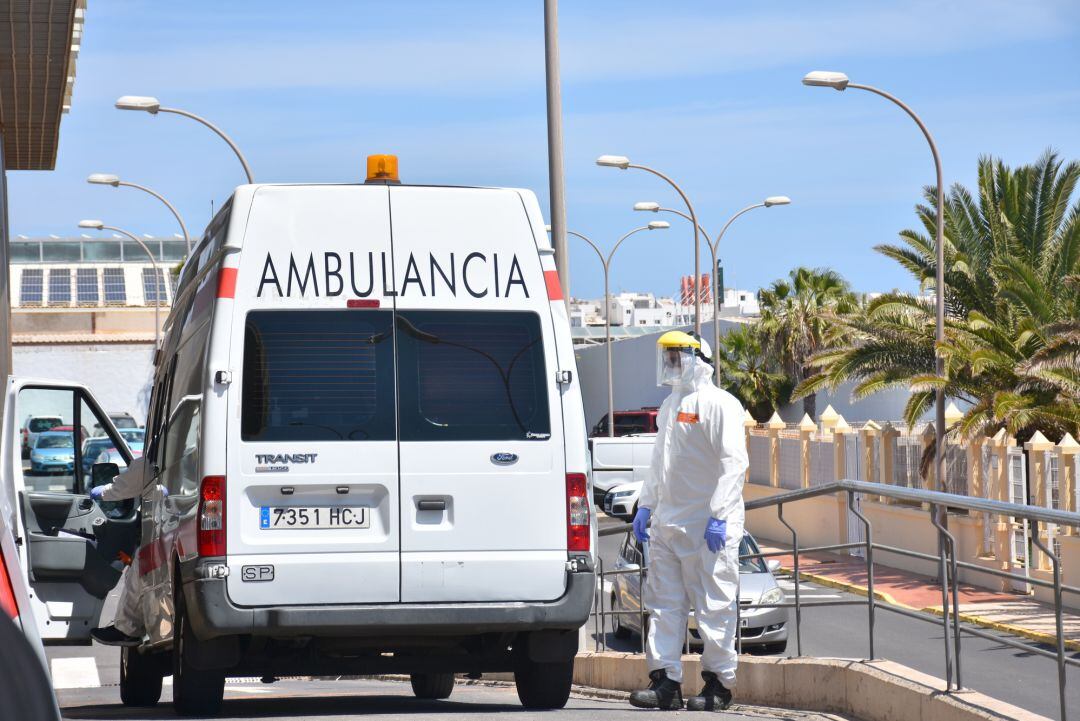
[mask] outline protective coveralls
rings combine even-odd
[[[739,547],[743,535],[744,515],[742,492],[748,461],[744,436],[745,411],[738,400],[712,383],[712,366],[697,357],[660,408],[650,474],[641,491],[638,508],[651,509],[650,557],[645,600],[651,618],[647,637],[647,662],[650,673],[662,669],[670,680],[682,682],[682,654],[689,611],[693,607],[703,645],[702,670],[713,673],[728,687],[734,685],[737,661],[736,649],[737,593],[739,578]],[[717,552],[709,551],[704,534],[711,518],[726,521],[726,545]]]
[[[145,632],[145,625],[140,606],[140,598],[143,588],[142,579],[139,567],[138,554],[133,554],[131,563],[123,575],[113,626],[127,637],[141,638]],[[113,482],[101,487],[100,499],[106,501],[120,501],[138,497],[144,486],[144,457],[132,459],[131,464],[114,478]]]

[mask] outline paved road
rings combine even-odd
[[[1006,645],[965,635],[962,640],[962,678],[964,685],[1031,711],[1053,718],[1058,717],[1057,667],[1054,660],[1016,650]],[[876,656],[903,664],[922,672],[941,678],[945,678],[944,643],[940,629],[928,623],[879,610],[875,625]],[[824,607],[804,610],[802,625],[803,655],[812,656],[862,658],[868,655],[868,619],[865,607]],[[825,599],[865,599],[834,589],[804,583],[800,585],[801,599],[807,602]],[[1067,667],[1067,701],[1072,708],[1080,707],[1080,668]],[[623,537],[619,536],[600,538],[600,551],[606,566],[610,568]],[[611,650],[637,651],[641,647],[638,636],[621,642],[608,633],[607,640]],[[792,601],[794,586],[792,580],[780,578],[780,584]],[[792,633],[786,655],[795,655],[794,616],[791,612]],[[618,524],[617,520],[603,517],[600,528]],[[1080,652],[1071,656],[1080,660]]]

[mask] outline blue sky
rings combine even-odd
[[[913,289],[906,274],[871,249],[915,223],[912,208],[934,176],[929,152],[917,128],[899,109],[868,93],[806,88],[799,81],[809,69],[840,69],[857,81],[884,87],[909,102],[927,121],[942,151],[946,182],[973,183],[977,156],[991,152],[1013,165],[1032,161],[1049,146],[1069,159],[1080,158],[1080,6],[1068,0],[976,0],[881,2],[666,3],[562,0],[560,22],[569,227],[608,247],[623,232],[654,218],[629,209],[639,199],[679,207],[675,194],[649,174],[597,168],[592,161],[602,153],[623,154],[675,176],[694,200],[703,226],[713,234],[733,212],[770,194],[789,194],[792,206],[754,211],[733,225],[721,250],[728,285],[757,289],[797,265],[834,266],[859,290]],[[404,181],[527,187],[547,203],[542,1],[480,2],[151,2],[91,0],[71,111],[63,121],[57,171],[10,173],[11,234],[74,234],[78,219],[94,216],[136,232],[165,235],[176,231],[172,217],[148,195],[85,184],[90,172],[112,172],[160,191],[177,205],[194,234],[243,177],[225,145],[203,128],[180,117],[116,111],[111,104],[122,94],[145,94],[207,116],[224,127],[245,150],[258,181],[347,182],[362,178],[367,153],[398,153]],[[690,224],[672,217],[672,230],[636,236],[625,244],[613,264],[612,288],[674,294],[679,276],[692,270]],[[596,256],[572,237],[571,280],[573,295],[593,298],[603,292]]]

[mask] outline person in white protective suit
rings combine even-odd
[[[140,644],[146,629],[140,607],[140,598],[143,587],[137,552],[123,576],[113,625],[92,629],[90,637],[102,644],[118,646],[136,646]],[[96,500],[120,501],[139,497],[144,486],[144,458],[140,457],[132,460],[131,464],[114,478],[111,483],[90,489],[90,497]]]
[[[686,333],[676,330],[662,335],[658,342],[658,383],[671,387],[671,392],[660,408],[650,474],[642,489],[632,528],[639,541],[649,541],[651,553],[644,599],[650,616],[646,650],[651,686],[632,693],[630,703],[639,708],[681,709],[682,657],[688,614],[693,609],[704,648],[701,663],[704,686],[700,694],[687,699],[688,710],[724,710],[730,705],[737,663],[736,639],[739,550],[744,524],[742,489],[748,464],[743,423],[746,413],[738,400],[713,384],[707,344]]]

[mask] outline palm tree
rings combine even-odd
[[[790,380],[765,351],[760,325],[743,325],[722,336],[720,352],[716,355],[720,385],[737,397],[755,420],[763,423],[788,399],[793,386]]]
[[[946,341],[939,348],[947,366],[944,378],[934,372],[933,303],[929,297],[896,292],[875,299],[862,314],[836,318],[829,335],[835,346],[816,355],[811,364],[822,372],[805,380],[795,392],[796,397],[855,379],[857,398],[898,385],[913,390],[904,415],[913,425],[930,409],[936,388],[969,405],[956,430],[968,436],[1004,428],[1024,439],[1038,429],[1052,438],[1077,430],[1080,412],[1080,202],[1069,204],[1080,177],[1080,163],[1065,164],[1049,150],[1035,164],[1012,169],[987,156],[979,160],[977,196],[958,184],[950,190],[945,206]],[[878,250],[907,268],[923,289],[932,291],[935,272],[933,188],[925,189],[926,203],[916,208],[924,230],[900,232],[901,245],[879,245]]]
[[[796,384],[801,384],[818,373],[810,360],[828,347],[828,332],[833,316],[848,314],[857,308],[857,302],[847,282],[834,270],[799,267],[789,272],[789,279],[776,280],[767,288],[759,290],[758,299],[761,310],[761,327],[768,350],[777,356]],[[803,394],[804,411],[812,418],[816,418],[816,393]]]

